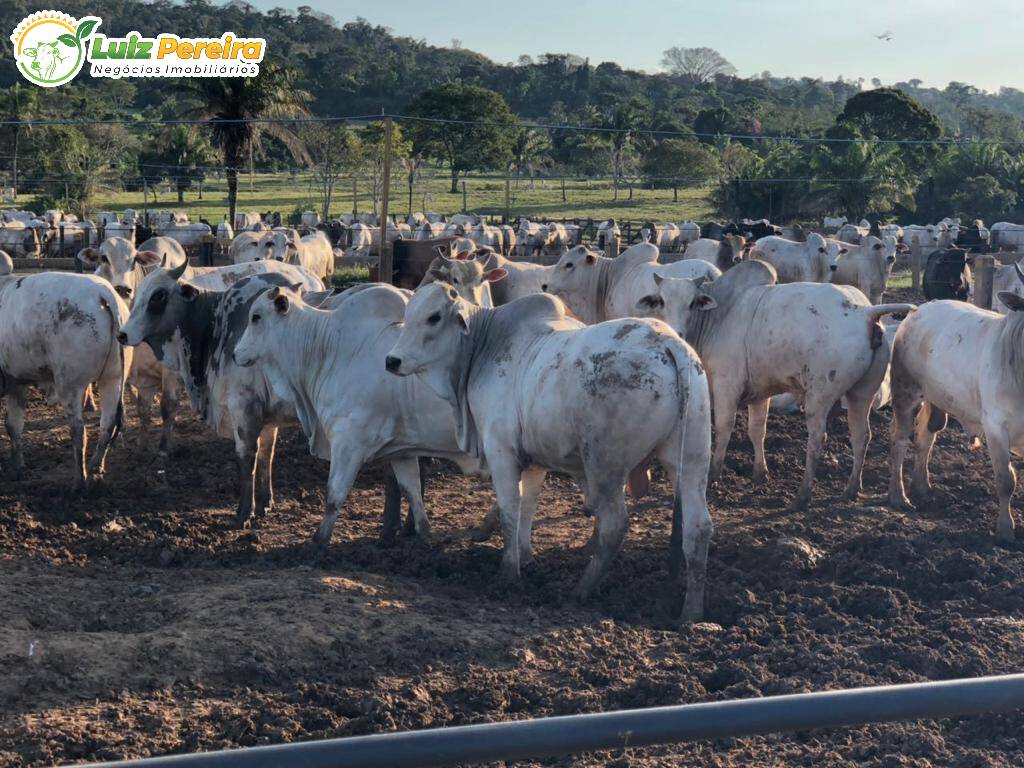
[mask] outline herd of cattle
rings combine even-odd
[[[764,445],[771,398],[789,394],[803,410],[808,435],[803,480],[791,507],[808,506],[830,414],[838,402],[846,408],[853,461],[845,496],[859,495],[873,408],[892,402],[890,505],[909,508],[901,470],[912,441],[916,452],[910,491],[917,502],[928,498],[928,459],[936,434],[954,417],[969,436],[985,438],[996,478],[999,535],[1013,538],[1011,451],[1024,445],[1024,270],[1012,264],[995,313],[955,300],[881,304],[896,255],[911,237],[934,248],[957,241],[958,222],[920,228],[853,227],[839,220],[836,234],[781,232],[765,221],[713,226],[650,225],[640,241],[614,257],[577,241],[569,228],[522,224],[513,239],[497,227],[501,242],[480,242],[489,225],[473,220],[434,222],[424,215],[420,226],[456,227],[414,292],[372,282],[335,294],[324,281],[334,269],[329,232],[253,226],[232,236],[228,266],[193,268],[180,241],[159,235],[136,246],[133,238],[112,235],[78,254],[95,274],[48,272],[14,275],[10,257],[0,260],[0,383],[12,453],[9,471],[20,477],[27,388],[39,385],[64,410],[71,427],[75,487],[81,490],[101,481],[109,445],[123,428],[125,391],[135,394],[144,441],[158,392],[163,426],[157,453],[167,461],[179,388],[184,389],[195,412],[221,436],[233,439],[241,472],[236,524],[246,527],[273,507],[272,465],[278,428],[298,420],[313,455],[330,461],[326,513],[313,541],[325,547],[358,472],[369,462],[389,463],[383,537],[395,536],[402,496],[410,504],[409,529],[424,537],[430,530],[420,482],[420,457],[442,457],[491,480],[498,503],[483,517],[477,537],[503,534],[502,577],[513,581],[531,557],[531,528],[546,472],[564,472],[576,479],[595,518],[590,560],[576,590],[580,598],[594,592],[628,530],[625,496],[647,493],[650,462],[658,461],[675,483],[670,558],[673,574],[686,562],[685,620],[702,616],[707,551],[713,527],[705,491],[719,479],[737,412],[746,407],[755,483],[769,478]],[[100,414],[98,439],[88,459],[82,403],[95,390]],[[557,249],[557,262],[547,265],[512,259],[517,246]],[[604,223],[605,238],[615,238],[615,222]],[[661,261],[667,248],[683,258]]]

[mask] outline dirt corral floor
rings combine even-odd
[[[236,474],[231,443],[213,437],[189,415],[181,420],[176,453],[164,478],[153,473],[151,453],[120,441],[110,456],[107,489],[89,498],[67,498],[71,459],[66,427],[55,411],[36,398],[29,409],[26,479],[0,483],[0,764],[18,766],[142,756],[488,721],[1020,671],[1024,631],[1024,550],[996,543],[990,471],[985,451],[967,452],[965,435],[954,427],[940,436],[933,465],[937,495],[927,508],[905,515],[885,508],[888,412],[876,415],[863,501],[838,502],[850,461],[844,422],[834,425],[809,515],[784,512],[799,481],[805,445],[801,418],[771,416],[767,441],[772,482],[756,489],[749,479],[752,452],[742,432],[735,433],[723,483],[710,496],[716,531],[708,567],[707,623],[678,630],[672,619],[680,598],[666,588],[670,493],[664,477],[656,477],[654,496],[634,508],[630,534],[602,591],[583,608],[568,602],[568,593],[583,570],[590,526],[574,484],[554,476],[546,484],[536,528],[536,557],[519,592],[498,588],[499,540],[475,545],[463,535],[484,516],[493,496],[486,486],[431,464],[427,497],[435,538],[428,544],[405,538],[388,550],[377,545],[382,503],[379,471],[365,471],[345,509],[327,556],[313,568],[303,547],[320,520],[327,466],[308,457],[298,430],[286,430],[276,456],[276,509],[252,532],[232,528]],[[577,756],[544,764],[642,766],[1018,766],[1024,764],[1024,716],[1011,715],[899,724]]]

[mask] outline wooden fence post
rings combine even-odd
[[[912,281],[912,288],[915,290],[921,290],[921,262],[922,258],[920,242],[917,236],[913,236],[911,243],[911,259]]]
[[[508,170],[506,170],[505,179],[505,209],[503,224],[509,224],[511,220],[510,209],[510,192],[511,188],[510,181],[510,176]]]
[[[974,305],[984,309],[991,309],[993,296],[993,284],[995,261],[992,256],[978,256],[975,260],[974,287]]]
[[[467,189],[466,182],[464,179],[462,182],[462,213],[467,213]]]
[[[393,283],[393,255],[388,243],[387,235],[388,227],[388,216],[390,185],[391,175],[393,122],[391,117],[385,117],[385,137],[381,208],[380,229],[380,243],[378,269],[380,281],[389,284]]]

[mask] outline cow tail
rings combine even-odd
[[[124,422],[124,389],[128,374],[125,364],[125,353],[123,344],[117,343],[117,349],[120,361],[121,395],[118,399],[117,410],[114,422],[111,428],[110,441],[114,441],[123,430]],[[111,326],[111,339],[115,341],[122,325],[115,314],[115,310],[106,299],[101,297],[100,302],[101,306],[109,315]],[[109,348],[101,371],[105,372],[110,362],[110,353]]]
[[[689,362],[689,357],[684,350],[674,350],[670,349],[676,365],[677,379],[680,442],[674,489],[672,519],[670,539],[670,574],[672,578],[677,578],[681,570],[683,549],[683,507],[681,491],[684,475],[684,468],[688,414],[692,381],[692,366]]]
[[[884,304],[867,307],[865,309],[868,319],[868,326],[870,345],[873,352],[879,348],[882,344],[883,331],[878,321],[882,316],[893,314],[907,314],[917,310],[916,305],[908,303],[898,303],[894,304]]]

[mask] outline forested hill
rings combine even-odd
[[[849,79],[777,78],[766,72],[752,79],[720,75],[700,84],[669,74],[649,74],[623,69],[613,62],[593,63],[569,55],[553,54],[502,65],[469,50],[430,46],[418,40],[396,36],[361,19],[334,19],[303,6],[293,12],[278,9],[263,13],[240,1],[218,6],[202,0],[144,3],[133,0],[68,0],[60,9],[77,16],[92,14],[102,17],[104,33],[125,34],[133,29],[150,36],[167,30],[183,35],[217,36],[226,31],[267,38],[269,54],[301,70],[305,87],[313,96],[312,110],[318,114],[361,114],[402,111],[423,89],[451,80],[485,86],[503,95],[515,113],[523,117],[596,123],[596,114],[619,100],[638,99],[651,128],[693,127],[703,110],[703,127],[715,132],[762,132],[767,134],[816,135],[830,125],[848,98],[864,84]],[[1021,138],[1021,123],[1006,116],[1024,117],[1024,92],[1012,88],[990,95],[958,82],[941,89],[926,89],[908,73],[908,82],[894,84],[941,117],[948,135],[1009,139]],[[166,80],[133,79],[129,102],[120,106],[139,111],[173,112],[174,106]],[[20,0],[0,2],[0,29],[9,30],[39,6]],[[5,32],[0,70],[0,87],[7,87],[18,79]],[[116,86],[82,77],[74,85],[116,90]]]

